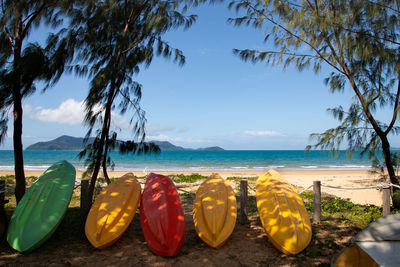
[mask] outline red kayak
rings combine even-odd
[[[156,254],[167,257],[172,257],[177,255],[181,249],[184,241],[185,227],[184,215],[183,210],[178,192],[174,184],[169,178],[162,175],[152,173],[148,175],[142,195],[140,207],[140,214],[142,227],[144,235],[151,250]]]

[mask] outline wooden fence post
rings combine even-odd
[[[89,184],[89,180],[81,180],[81,194],[80,198],[81,198],[80,208],[81,218],[83,222],[85,222],[90,208],[90,202],[88,198],[88,192]]]
[[[240,210],[239,223],[243,225],[244,224],[248,223],[248,182],[245,180],[241,180],[240,185]]]
[[[313,192],[314,208],[313,221],[316,222],[320,222],[321,220],[321,182],[319,181],[314,181],[313,184]]]
[[[390,186],[385,186],[383,187],[382,188],[382,212],[383,216],[389,215],[390,213],[390,202],[391,190]]]

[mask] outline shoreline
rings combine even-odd
[[[313,184],[313,181],[321,180],[322,188],[322,193],[327,193],[341,198],[348,199],[357,204],[370,204],[378,206],[382,206],[382,193],[377,189],[350,190],[329,188],[324,185],[345,188],[361,188],[380,185],[379,176],[371,174],[368,170],[327,170],[323,169],[291,170],[276,170],[290,183],[298,187],[307,188]],[[208,176],[215,172],[220,174],[223,178],[232,177],[249,177],[256,178],[263,174],[267,170],[245,171],[238,170],[236,171],[166,171],[153,169],[150,171],[164,175],[179,174],[189,175],[194,173]],[[120,177],[126,173],[131,172],[138,177],[142,177],[146,175],[143,171],[122,171],[116,170],[108,172],[110,178],[115,177]],[[25,176],[40,176],[44,171],[25,171]],[[0,170],[0,176],[9,175],[13,175],[15,171]],[[77,169],[77,181],[81,179],[83,171]],[[98,176],[101,177],[102,173]]]

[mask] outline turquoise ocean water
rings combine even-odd
[[[164,151],[157,155],[143,155],[139,156],[125,155],[121,155],[117,152],[112,152],[111,156],[115,164],[114,170],[129,171],[192,171],[246,171],[267,170],[271,168],[284,170],[315,169],[369,169],[371,166],[371,161],[366,157],[361,157],[357,151],[351,158],[348,158],[345,151],[341,151],[337,157],[331,155],[326,151],[311,151],[307,153],[302,150],[286,150],[246,151],[242,150],[234,151],[227,150],[225,151]],[[67,160],[73,164],[78,170],[84,170],[84,166],[83,161],[79,161],[77,156],[80,151],[24,151],[24,158],[25,170],[45,170],[52,164],[60,160]],[[0,150],[0,170],[14,170],[13,150]]]

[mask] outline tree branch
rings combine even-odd
[[[250,4],[247,5],[254,11],[254,12],[263,17],[268,21],[283,30],[288,34],[309,46],[319,57],[321,59],[336,70],[341,73],[345,75],[347,74],[342,70],[340,69],[332,62],[331,62],[324,56],[320,53],[320,51],[309,42],[300,37],[278,23],[273,20],[263,13],[258,10]]]
[[[140,119],[141,120],[145,119],[140,115],[140,114],[142,110],[138,104],[137,102],[133,102],[127,95],[122,92],[123,91],[118,90],[120,95],[130,103],[134,108]]]
[[[38,10],[30,15],[31,16],[24,28],[23,28],[21,36],[22,40],[24,38],[28,30],[33,22],[40,14],[46,6],[46,2],[45,0],[41,6],[40,6]],[[26,20],[25,18],[24,22]]]
[[[399,10],[396,10],[396,9],[386,5],[379,3],[380,2],[368,1],[372,4],[388,9],[398,14],[396,15],[399,16],[400,16],[400,14]]]
[[[5,21],[4,22],[3,27],[7,35],[10,42],[10,44],[14,49],[15,47],[15,45],[14,40],[7,26],[6,25]],[[1,4],[2,14],[3,12],[2,20],[5,20],[5,12],[4,5],[4,0],[1,0]]]
[[[390,132],[394,125],[396,121],[397,117],[399,104],[400,90],[400,78],[398,81],[398,86],[395,101],[394,107],[392,120],[391,121],[388,127],[384,133],[386,135]],[[400,77],[400,72],[399,74],[399,79]]]

